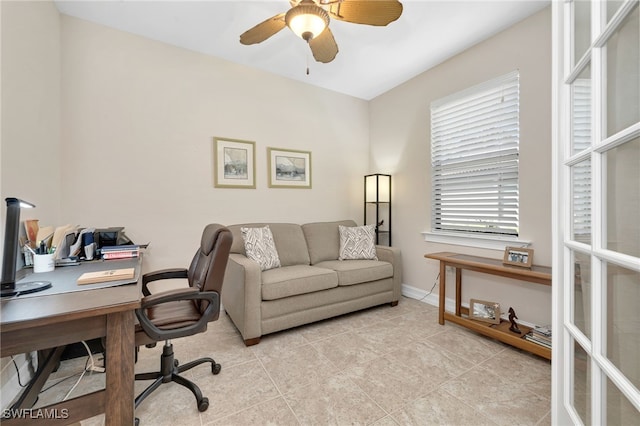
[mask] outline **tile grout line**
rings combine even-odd
[[[260,364],[264,371],[267,375],[278,392],[279,396],[284,402],[287,406],[290,411],[300,426],[302,423],[293,409],[290,405],[285,396],[271,375],[268,371],[261,359],[257,357]],[[271,400],[275,400],[277,398],[275,398]]]

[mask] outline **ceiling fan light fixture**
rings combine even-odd
[[[297,35],[308,42],[322,33],[327,27],[329,23],[329,15],[324,9],[314,4],[312,0],[303,0],[299,5],[294,7],[287,12],[285,16],[285,21],[288,27]]]

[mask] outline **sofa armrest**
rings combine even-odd
[[[400,249],[393,247],[376,245],[376,253],[379,260],[391,263],[393,268],[393,289],[394,301],[398,301],[400,299],[402,292],[402,258]]]
[[[230,253],[224,279],[222,295],[222,305],[240,332],[245,341],[261,337],[261,325],[262,277],[259,265],[254,261],[239,253]]]

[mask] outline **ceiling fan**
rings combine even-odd
[[[269,38],[287,26],[297,35],[308,43],[316,61],[324,63],[332,62],[338,52],[338,47],[331,31],[328,27],[330,18],[352,23],[379,26],[385,26],[399,18],[402,13],[403,5],[397,0],[290,0],[291,8],[286,12],[274,16],[246,31],[240,37],[240,42],[245,45],[257,44]]]

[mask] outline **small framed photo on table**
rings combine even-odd
[[[516,247],[506,247],[504,253],[503,264],[523,267],[530,268],[533,262],[533,249],[522,248]]]
[[[214,187],[221,188],[238,188],[253,189],[256,187],[255,178],[255,142],[233,139],[214,137]]]
[[[311,152],[307,151],[300,151],[285,149],[273,148],[269,147],[267,150],[268,172],[268,186],[271,188],[298,188],[311,189]]]
[[[500,324],[500,307],[499,303],[486,301],[475,299],[471,299],[470,302],[469,314],[469,318],[475,320],[482,321],[494,324]]]

